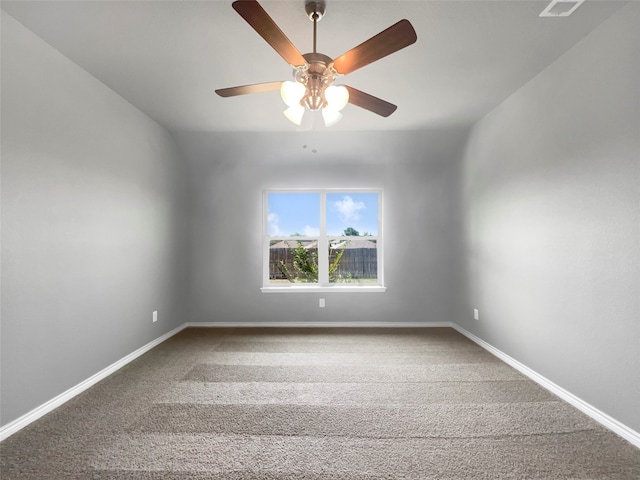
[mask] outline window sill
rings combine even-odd
[[[278,287],[263,287],[260,289],[262,293],[324,293],[328,292],[341,293],[381,293],[386,291],[386,287],[378,285],[374,286],[339,285],[333,286],[308,286],[294,285],[296,286]]]

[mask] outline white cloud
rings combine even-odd
[[[363,201],[355,202],[349,195],[344,196],[342,201],[338,201],[334,202],[334,208],[338,211],[340,218],[341,222],[356,222],[361,218],[359,212],[367,208]]]
[[[305,225],[303,233],[304,236],[319,236],[319,229],[312,227],[309,225]]]
[[[279,226],[279,216],[275,213],[269,213],[267,218],[268,222],[268,236],[280,236],[283,234]]]

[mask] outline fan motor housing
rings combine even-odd
[[[318,53],[307,53],[302,55],[309,65],[308,70],[311,73],[323,73],[327,68],[327,67],[333,63],[333,59],[324,54]]]

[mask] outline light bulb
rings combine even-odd
[[[339,111],[329,107],[325,107],[322,111],[322,114],[324,121],[326,127],[330,127],[336,124],[343,116]]]
[[[305,112],[305,108],[299,104],[291,106],[283,112],[286,118],[296,125],[300,126],[302,121],[303,116]]]
[[[281,87],[281,96],[286,105],[290,107],[294,107],[300,105],[300,102],[304,95],[305,95],[306,89],[304,85],[298,82],[288,81],[283,81]]]
[[[329,108],[338,112],[344,108],[348,102],[349,98],[349,93],[346,87],[342,86],[336,86],[332,85],[327,87],[325,91],[325,98],[327,102]]]

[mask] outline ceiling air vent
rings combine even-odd
[[[544,10],[544,11],[540,13],[539,17],[566,17],[572,14],[585,0],[553,0]]]

